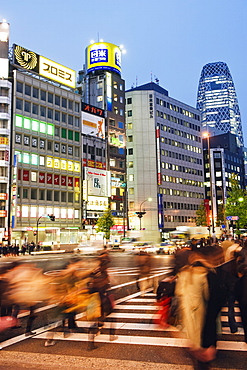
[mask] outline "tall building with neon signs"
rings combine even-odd
[[[0,71],[5,73],[1,78],[0,98],[4,105],[4,111],[0,113],[0,148],[2,159],[0,181],[8,183],[7,189],[1,184],[2,193],[0,197],[8,198],[8,206],[1,205],[5,211],[5,225],[7,222],[7,242],[20,245],[33,241],[38,244],[56,249],[63,245],[72,245],[79,241],[79,233],[81,226],[81,97],[76,91],[76,72],[65,66],[42,56],[33,51],[19,45],[13,44],[9,54],[3,51],[3,45],[0,45]]]
[[[87,177],[90,172],[87,167],[96,167],[96,162],[84,160],[93,152],[96,160],[97,154],[101,148],[105,153],[105,162],[102,171],[106,170],[106,176],[110,178],[109,204],[115,219],[115,223],[119,230],[123,230],[124,195],[125,173],[125,144],[125,82],[121,76],[121,60],[122,52],[119,46],[106,42],[97,42],[87,46],[85,54],[85,64],[83,70],[79,72],[79,79],[78,88],[81,93],[83,102],[99,109],[104,110],[105,114],[104,122],[105,132],[104,138],[96,137],[93,133],[83,131],[82,139],[83,143],[83,148],[84,183],[88,181]],[[96,209],[87,211],[87,224],[94,224],[97,220],[100,214]],[[88,199],[84,198],[84,203],[89,204]],[[101,202],[100,195],[97,202]],[[83,190],[83,194],[89,193]]]
[[[202,119],[202,126],[209,129],[214,128],[218,129],[222,132],[225,133],[229,132],[236,135],[238,146],[243,146],[244,143],[239,105],[238,104],[237,96],[232,77],[229,69],[226,63],[222,62],[215,62],[213,63],[209,63],[204,66],[201,73],[198,90],[197,101],[197,109],[201,111]]]

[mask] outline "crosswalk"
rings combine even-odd
[[[93,341],[108,343],[114,341],[114,344],[122,344],[147,346],[177,347],[186,348],[188,344],[186,337],[186,333],[179,327],[170,326],[165,329],[154,323],[154,319],[158,318],[157,312],[158,308],[156,304],[155,294],[147,291],[143,297],[138,292],[117,301],[113,311],[106,319],[104,326],[95,337]],[[232,335],[228,326],[227,309],[223,307],[221,315],[222,334],[217,344],[219,350],[232,351],[247,351],[247,345],[243,340],[243,330],[241,326],[241,320],[238,308],[236,308],[236,320],[239,324],[238,336],[239,340],[232,340]],[[77,331],[64,336],[61,330],[52,327],[50,328],[54,333],[52,334],[55,341],[67,341],[88,342],[88,334],[86,329],[93,323],[79,320],[77,322]],[[47,330],[41,332],[33,337],[37,339],[47,339]]]

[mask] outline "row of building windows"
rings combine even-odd
[[[184,143],[174,140],[170,139],[166,137],[161,137],[161,142],[162,142],[166,144],[170,145],[183,149],[197,153],[201,153],[202,151],[201,147],[200,149],[199,147]]]
[[[92,156],[96,156],[94,155],[102,157],[102,154],[104,158],[105,156],[105,149],[87,145],[83,145],[83,153],[86,154],[90,154]],[[93,159],[95,158],[90,158]]]
[[[166,175],[162,175],[162,180],[165,182],[177,183],[178,184],[187,185],[191,186],[193,180],[189,179],[187,179],[176,177]],[[198,181],[197,184],[198,187],[202,187],[204,186],[203,182]]]
[[[182,114],[183,114],[191,118],[195,119],[199,121],[200,120],[200,116],[184,109],[175,105],[158,98],[156,98],[156,104],[164,107],[179,113]],[[132,104],[132,98],[131,97],[126,99],[126,104]],[[152,95],[151,96],[152,98]]]
[[[125,125],[124,126],[124,122],[118,121],[117,126],[116,125],[116,121],[114,119],[110,118],[109,121],[109,125],[113,127],[117,127],[121,129],[124,129]]]
[[[21,83],[23,82],[17,81],[17,92],[19,93],[23,93],[27,96],[52,104],[55,104],[56,106],[64,108],[72,111],[79,112],[80,112],[80,103],[60,96],[44,90],[41,90],[33,86],[26,84]]]
[[[161,188],[160,189],[160,193],[162,193],[166,195],[179,196],[193,198],[200,199],[204,199],[204,195],[203,193],[191,192],[177,189]]]
[[[74,202],[79,203],[80,199],[79,193],[59,191],[46,189],[26,188],[18,188],[18,197],[23,199],[42,200],[46,201],[63,202],[73,203]]]
[[[196,218],[195,217],[183,216],[164,215],[164,223],[167,224],[165,223],[170,222],[187,223],[194,223],[196,222]]]
[[[15,134],[15,143],[18,144],[23,145],[28,147],[31,146],[34,148],[38,148],[42,150],[54,151],[55,152],[63,154],[74,155],[75,157],[79,157],[80,155],[80,147],[73,146],[56,142],[50,141],[43,139],[35,137],[32,137],[17,133],[19,134]]]
[[[162,162],[161,164],[162,168],[169,170],[175,171],[192,174],[192,175],[201,176],[203,175],[203,171],[201,170],[195,169],[190,167],[186,167],[169,163],[167,162]],[[163,176],[165,176],[164,174]]]
[[[163,205],[165,210],[167,209],[184,210],[197,210],[199,207],[200,206],[196,204],[186,203],[168,202],[164,202]]]
[[[30,101],[22,100],[17,98],[16,101],[16,109],[23,111],[27,113],[33,114],[37,116],[43,117],[44,119],[48,119],[53,120],[78,127],[79,127],[80,122],[80,118],[67,113],[54,110],[52,108],[48,108],[44,106],[29,102]]]
[[[183,137],[194,141],[201,142],[201,138],[199,136],[193,135],[187,132],[182,131],[171,127],[169,126],[163,125],[161,124],[160,126],[161,130],[162,130],[169,133]]]
[[[197,125],[183,120],[173,116],[167,114],[163,112],[157,110],[156,112],[156,116],[167,120],[181,125],[197,131],[200,132],[201,130],[200,126]]]
[[[196,164],[202,165],[202,159],[185,155],[183,154],[162,149],[161,151],[161,155],[166,156],[172,158],[174,158]]]

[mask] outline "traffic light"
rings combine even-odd
[[[147,213],[144,211],[138,211],[140,212],[135,212],[136,215],[141,219],[143,216],[144,215]]]
[[[53,215],[48,215],[51,221],[55,221],[55,216]]]

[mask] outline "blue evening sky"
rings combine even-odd
[[[247,0],[156,0],[152,1],[142,0],[95,0],[91,1],[79,0],[62,1],[58,0],[44,0],[40,1],[20,0],[4,0],[0,6],[0,20],[5,19],[10,23],[10,44],[16,43],[77,71],[82,68],[85,58],[85,49],[93,39],[98,42],[98,38],[119,45],[123,44],[127,51],[122,60],[122,76],[126,81],[126,89],[136,84],[140,85],[149,82],[157,77],[160,81],[160,85],[169,91],[169,95],[190,105],[195,106],[199,78],[203,65],[210,62],[222,61],[227,63],[233,78],[238,97],[246,146],[247,146],[247,103],[246,99],[247,79],[246,59],[247,55]]]

